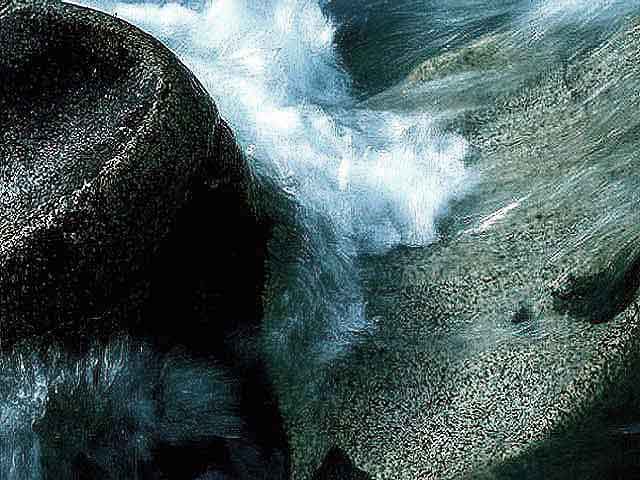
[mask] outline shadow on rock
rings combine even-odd
[[[125,478],[129,476],[183,478],[284,478],[288,471],[288,448],[278,409],[255,339],[261,322],[266,246],[270,233],[269,220],[260,220],[252,207],[252,175],[230,131],[199,82],[161,43],[125,22],[84,8],[53,2],[18,2],[0,7],[0,78],[0,278],[0,317],[3,354],[8,360],[21,358],[42,374],[44,393],[15,400],[28,411],[37,404],[43,406],[37,425],[38,441],[13,442],[11,458],[20,458],[28,478]],[[150,354],[131,378],[108,379],[109,368],[97,369],[115,337],[123,334]],[[235,389],[231,400],[220,403],[225,408],[231,405],[239,426],[237,432],[221,434],[209,424],[217,404],[201,403],[216,390],[209,377],[221,368]],[[178,381],[192,390],[193,398],[182,398],[179,389],[167,395],[173,374],[185,376]],[[194,368],[176,368],[170,361],[178,350]],[[14,405],[14,387],[6,387],[1,402]],[[68,385],[74,366],[88,375]],[[19,376],[16,369],[6,368],[2,380],[12,386],[10,375]],[[114,444],[123,457],[110,457]],[[66,367],[56,363],[62,350]],[[0,467],[16,470],[3,458]]]

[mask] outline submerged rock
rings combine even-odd
[[[369,480],[371,477],[361,470],[357,469],[348,457],[339,448],[332,448],[327,454],[320,468],[313,477],[313,480]]]
[[[473,61],[464,63],[468,77],[444,70],[443,79],[407,82],[370,102],[380,109],[429,109],[441,107],[465,133],[476,153],[468,166],[478,171],[478,181],[467,198],[455,203],[441,229],[441,241],[426,248],[399,249],[386,255],[364,259],[363,275],[367,283],[368,315],[378,317],[378,328],[350,357],[341,360],[326,385],[324,400],[311,399],[289,418],[294,476],[305,479],[322,463],[321,455],[310,456],[308,444],[321,451],[335,445],[373,478],[500,479],[636,478],[640,469],[636,440],[629,432],[640,416],[640,358],[639,271],[640,219],[638,134],[639,20],[625,17],[616,23],[617,31],[593,48],[591,43],[574,47],[581,53],[557,59],[550,55],[541,70],[531,71],[534,46],[515,43],[503,71],[493,70],[504,58],[491,58],[492,78]],[[490,95],[484,95],[487,77],[497,85]],[[478,94],[467,98],[457,87],[461,84]],[[514,32],[500,41],[518,38]],[[536,54],[543,57],[546,42]]]

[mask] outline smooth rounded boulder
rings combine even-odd
[[[48,2],[12,2],[0,7],[0,136],[0,213],[0,315],[4,346],[30,335],[70,330],[70,324],[90,329],[116,308],[131,319],[149,288],[133,286],[149,283],[149,274],[159,274],[153,263],[189,204],[203,192],[214,192],[219,203],[209,203],[207,208],[220,207],[242,219],[239,227],[250,229],[255,226],[247,200],[249,173],[231,133],[217,113],[216,107],[194,76],[161,43],[131,25],[107,15],[77,6]],[[230,214],[211,213],[210,221],[221,238],[232,228]],[[210,255],[215,255],[217,241],[212,235]]]
[[[539,46],[514,41],[514,32],[487,36],[422,63],[406,81],[367,101],[369,107],[383,111],[441,109],[451,115],[446,124],[463,133],[475,150],[467,165],[477,173],[477,181],[466,197],[453,203],[439,225],[440,240],[427,248],[400,249],[362,261],[368,313],[379,327],[339,363],[323,389],[323,398],[309,398],[306,404],[280,396],[288,420],[294,478],[309,478],[337,448],[357,467],[376,479],[622,479],[639,478],[640,358],[640,190],[638,137],[640,19],[635,15],[607,26],[607,39],[555,64],[548,48],[559,36],[551,36]]]
[[[261,318],[264,265],[270,223],[253,208],[254,177],[227,124],[220,117],[211,98],[189,70],[159,41],[120,19],[89,9],[54,1],[5,3],[0,0],[0,386],[0,408],[6,421],[0,435],[0,478],[177,478],[254,478],[254,472],[272,471],[271,478],[287,477],[286,441],[268,379],[254,347],[248,355],[239,355],[237,341],[241,336],[249,346]],[[220,382],[211,380],[221,371]]]

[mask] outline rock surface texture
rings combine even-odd
[[[55,2],[11,2],[0,7],[1,84],[0,89],[0,174],[0,315],[3,344],[26,335],[66,329],[79,322],[98,324],[102,315],[132,295],[132,287],[143,278],[180,216],[199,191],[234,189],[234,199],[221,193],[226,209],[241,211],[249,173],[238,155],[228,154],[236,147],[232,135],[219,118],[214,104],[190,72],[159,42],[122,21],[82,8]],[[232,227],[212,215],[210,220],[219,236]],[[217,239],[211,238],[211,252]]]
[[[55,1],[0,2],[0,356],[0,402],[4,422],[0,434],[0,478],[282,478],[287,476],[286,443],[268,379],[251,341],[261,318],[267,223],[259,220],[251,205],[252,174],[230,130],[199,82],[169,50],[149,35],[119,19],[92,10]],[[234,340],[241,336],[250,346],[242,356]]]
[[[637,420],[640,415],[638,269],[640,258],[640,221],[638,133],[638,68],[639,20],[630,16],[599,46],[557,61],[549,55],[551,35],[539,47],[514,43],[512,35],[489,35],[461,51],[454,50],[430,62],[403,84],[372,99],[369,104],[380,110],[433,108],[434,103],[449,111],[452,125],[468,138],[475,152],[468,165],[480,174],[468,197],[455,204],[441,225],[441,240],[429,248],[400,250],[364,262],[363,274],[368,283],[368,315],[378,317],[378,329],[336,371],[327,386],[327,398],[310,423],[304,413],[290,421],[294,469],[303,479],[323,458],[310,456],[318,449],[340,448],[355,464],[376,479],[566,479],[639,478]],[[509,80],[487,89],[487,79],[498,68],[510,71]],[[547,64],[543,73],[530,67],[543,59]],[[439,77],[427,76],[435,64]]]

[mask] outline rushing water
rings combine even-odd
[[[203,2],[104,2],[79,2],[119,16],[157,37],[187,65],[207,89],[238,138],[258,183],[276,190],[273,198],[287,199],[282,206],[268,206],[295,226],[275,231],[271,251],[262,344],[278,387],[304,390],[298,400],[316,394],[314,387],[331,361],[346,355],[363,335],[375,335],[376,323],[368,314],[357,262],[362,255],[381,255],[399,247],[423,247],[439,240],[439,222],[452,204],[473,192],[478,180],[470,138],[450,125],[451,111],[469,114],[543,77],[554,65],[575,63],[602,44],[638,7],[638,1],[608,0],[401,0],[395,1],[305,0],[214,0]],[[89,392],[106,399],[94,406],[83,425],[68,427],[91,430],[104,418],[129,418],[139,432],[128,446],[144,457],[151,436],[182,440],[191,434],[235,438],[243,428],[232,407],[236,383],[221,369],[189,364],[181,359],[159,359],[144,350],[118,343],[89,353],[86,361],[71,360],[60,354],[43,361],[24,354],[2,364],[3,370],[17,374],[2,377],[6,393],[0,406],[0,420],[11,427],[0,433],[0,448],[24,437],[23,448],[13,448],[11,455],[0,455],[0,472],[9,472],[9,478],[41,478],[39,459],[43,454],[29,427],[44,414],[49,391],[72,391],[97,374],[109,388]],[[162,384],[175,410],[156,417],[152,390]],[[508,192],[512,197],[498,216],[479,226],[487,229],[520,206],[520,192]],[[175,385],[191,383],[209,402],[183,398]],[[426,85],[412,85],[415,95],[405,99],[406,78],[426,81]],[[115,406],[118,399],[132,397],[137,399],[120,412]],[[54,411],[63,422],[73,423],[68,414]],[[103,362],[99,373],[91,355]],[[174,423],[180,414],[184,423],[179,429]]]
[[[453,197],[461,193],[467,177],[462,161],[467,151],[465,141],[459,136],[439,130],[433,116],[427,113],[399,115],[360,109],[352,96],[350,75],[341,67],[334,40],[336,27],[323,13],[317,2],[294,0],[263,2],[221,0],[208,3],[197,10],[175,4],[117,4],[109,6],[108,10],[150,32],[162,40],[191,68],[210,93],[238,136],[254,168],[276,177],[279,185],[305,206],[329,219],[346,243],[339,246],[346,251],[379,251],[399,245],[423,246],[436,238],[434,221]]]
[[[270,268],[273,273],[265,331],[265,346],[287,376],[293,361],[304,372],[343,353],[359,334],[376,328],[367,315],[354,262],[359,253],[379,253],[398,246],[423,246],[437,239],[436,221],[452,199],[460,196],[470,186],[472,175],[463,164],[469,147],[460,135],[440,129],[435,114],[428,111],[400,114],[359,108],[350,77],[341,64],[335,43],[336,27],[318,2],[302,0],[253,1],[218,0],[194,7],[174,3],[160,4],[117,3],[95,5],[135,24],[159,38],[183,60],[212,95],[223,117],[230,123],[258,177],[266,178],[294,201],[300,241],[295,247],[289,235],[274,236],[272,250],[276,252]],[[294,261],[281,261],[286,252],[298,248]]]

